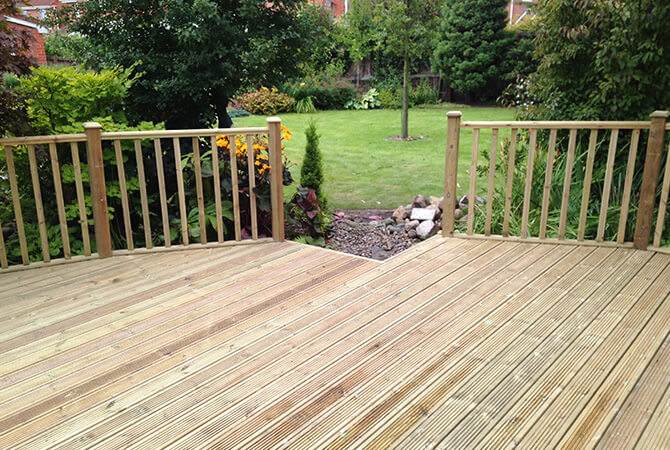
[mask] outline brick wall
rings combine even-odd
[[[17,33],[24,32],[28,32],[32,37],[29,46],[29,55],[35,59],[36,64],[41,65],[46,65],[47,63],[46,54],[44,44],[44,36],[39,33],[37,29],[19,24],[8,22],[9,26]]]

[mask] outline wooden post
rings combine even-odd
[[[667,111],[655,111],[651,116],[651,123],[641,187],[640,192],[639,206],[636,220],[634,240],[634,247],[640,249],[646,249],[649,244],[651,233],[657,186],[661,164],[665,134],[665,127],[666,121],[670,113]]]
[[[271,117],[267,119],[269,131],[268,133],[269,149],[269,157],[271,169],[271,194],[272,216],[272,228],[274,241],[279,242],[284,242],[284,213],[283,190],[283,167],[281,141],[281,119],[278,117]]]
[[[457,179],[458,169],[458,155],[460,132],[460,126],[462,114],[460,111],[451,111],[447,113],[448,122],[447,125],[447,138],[443,205],[442,228],[442,237],[453,236],[455,227],[455,215]]]
[[[95,122],[87,122],[83,124],[87,138],[87,154],[94,224],[95,236],[97,247],[97,252],[100,258],[110,257],[112,253],[111,238],[107,206],[106,189],[104,170],[104,165],[102,152],[101,129],[101,125]]]

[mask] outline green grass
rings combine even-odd
[[[293,132],[292,140],[285,143],[288,157],[292,163],[290,169],[298,184],[305,143],[304,132],[310,119],[314,117],[320,137],[320,147],[323,157],[325,184],[324,189],[332,208],[353,209],[376,208],[392,209],[401,204],[408,204],[416,194],[442,196],[443,187],[446,139],[447,110],[459,110],[463,112],[463,120],[514,120],[514,110],[502,108],[476,108],[442,105],[435,107],[410,109],[409,131],[412,136],[423,135],[424,140],[408,142],[391,142],[384,139],[400,134],[400,110],[367,110],[325,111],[312,114],[280,114],[283,124]],[[461,136],[459,163],[459,184],[467,189],[472,145],[472,132],[464,131]],[[236,127],[263,126],[266,118],[257,116],[233,119]],[[483,130],[480,139],[480,152],[484,149],[490,149],[490,134]],[[295,188],[290,186],[286,191],[286,197],[290,198]]]

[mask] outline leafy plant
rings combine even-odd
[[[274,86],[270,89],[266,87],[262,87],[258,90],[251,93],[245,93],[238,99],[241,106],[246,110],[253,114],[268,115],[273,115],[282,112],[288,112],[292,110],[296,100],[286,94],[280,93]]]
[[[312,76],[310,76],[287,83],[282,86],[281,90],[294,98],[298,101],[311,97],[313,103],[316,108],[320,110],[343,109],[346,103],[355,97],[355,90],[353,85],[348,81],[343,79],[339,76],[327,73],[322,73]]]
[[[306,234],[314,238],[323,237],[330,223],[328,215],[321,207],[314,189],[298,186],[295,194],[290,203],[286,205],[287,212],[286,216],[289,223],[293,229],[297,230],[297,235]]]
[[[322,159],[319,147],[319,136],[314,121],[310,121],[305,132],[306,138],[306,142],[305,153],[301,169],[301,175],[300,182],[301,186],[314,190],[321,207],[325,209],[326,201],[325,196],[322,190],[323,176]]]
[[[352,100],[345,105],[345,109],[355,109],[359,110],[364,109],[373,109],[381,106],[381,103],[378,97],[379,94],[376,88],[371,88],[363,95],[359,99]]]
[[[300,100],[296,103],[295,109],[297,113],[313,113],[317,111],[314,105],[312,96],[308,96]]]

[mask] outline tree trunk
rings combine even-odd
[[[229,101],[229,97],[218,89],[216,89],[212,96],[212,100],[218,120],[218,128],[228,128],[232,127],[232,121],[227,112],[227,109]]]
[[[402,103],[401,126],[401,138],[405,139],[408,138],[408,121],[409,99],[410,71],[409,73],[409,58],[407,54],[403,58],[403,94]]]

